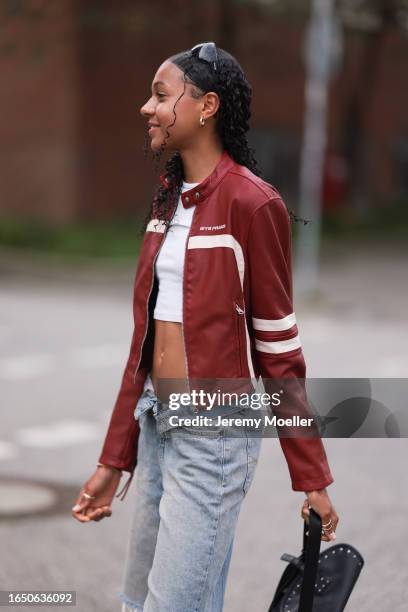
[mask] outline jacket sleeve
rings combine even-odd
[[[130,476],[121,492],[115,496],[119,497],[123,493],[122,500],[123,500],[133,477],[137,461],[137,451],[139,431],[138,421],[134,417],[134,411],[143,386],[143,378],[138,376],[135,383],[133,379],[132,366],[134,359],[134,344],[135,332],[134,330],[129,355],[122,377],[120,387],[112,413],[101,453],[99,459],[99,463],[130,472]]]
[[[313,416],[308,405],[305,386],[306,368],[293,307],[291,258],[291,243],[292,239],[289,213],[282,199],[278,196],[270,199],[259,207],[252,215],[248,235],[248,249],[253,337],[255,346],[255,359],[267,393],[271,394],[283,388],[280,406],[272,406],[273,413],[278,417],[287,418],[296,415],[309,418]],[[305,492],[326,487],[334,480],[331,474],[322,440],[316,427],[309,430],[305,436],[305,428],[284,430],[277,427],[281,446],[289,469],[293,490]],[[285,431],[285,435],[281,437],[281,431]],[[299,435],[293,435],[298,431]]]

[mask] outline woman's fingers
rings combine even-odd
[[[87,509],[87,517],[91,520],[99,521],[104,518],[106,517],[110,517],[112,515],[112,511],[110,506],[104,506],[100,507]]]
[[[308,523],[308,518],[310,513],[309,510],[309,504],[307,498],[303,503],[301,510],[301,517],[307,520]]]
[[[82,510],[78,511],[72,511],[72,516],[80,522],[89,522],[89,517],[85,515],[85,510]]]
[[[328,542],[336,538],[335,532],[339,521],[339,518],[336,511],[332,505],[331,510],[328,516],[327,520],[322,520],[322,529],[324,529],[324,534],[325,532]],[[323,525],[328,525],[327,527],[323,527]]]
[[[325,535],[321,537],[326,541],[331,541],[337,538],[336,537],[335,533],[339,519],[339,517],[333,507],[330,514],[326,515],[326,520],[322,520],[322,529]]]
[[[74,506],[72,508],[72,516],[81,522],[88,522],[89,518],[86,515],[86,511],[92,500],[91,500],[84,496],[85,489],[82,489],[77,499]]]
[[[85,483],[72,509],[72,516],[80,522],[89,522],[92,520],[98,521],[103,518],[111,516],[112,512],[111,507],[113,498],[121,477],[121,470],[105,468],[98,468],[95,472]]]
[[[93,508],[88,505],[78,512],[72,512],[73,516],[80,522],[88,522],[92,520],[99,521],[104,518],[112,516],[112,510],[110,506],[106,506],[96,507]]]
[[[322,524],[322,540],[326,541],[330,541],[335,539],[334,532],[334,523],[331,512],[326,512],[321,516]]]
[[[322,530],[321,539],[324,541],[333,541],[336,537],[335,532],[339,518],[333,506],[330,506],[329,509],[321,510],[320,512],[314,508],[321,518],[322,524]],[[309,524],[310,509],[310,505],[307,498],[303,503],[301,510],[301,517]]]

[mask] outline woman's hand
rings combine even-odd
[[[121,471],[115,468],[107,466],[100,466],[86,482],[81,490],[79,495],[72,510],[72,516],[82,523],[92,520],[98,521],[106,517],[110,517],[112,513],[111,505],[122,475]],[[85,492],[92,496],[96,499],[89,499],[83,495]]]
[[[307,498],[304,502],[301,511],[301,516],[309,525],[309,505],[320,515],[322,521],[322,528],[324,532],[320,538],[324,541],[330,541],[336,539],[335,532],[339,519],[335,509],[332,504],[325,488],[306,492]]]

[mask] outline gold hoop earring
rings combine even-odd
[[[205,120],[203,116],[201,116],[199,122],[201,126],[204,126],[205,124]]]

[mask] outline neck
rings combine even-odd
[[[183,161],[185,182],[192,183],[200,183],[211,174],[219,162],[224,151],[222,147],[206,148],[205,151],[199,149],[180,151],[180,155]]]

